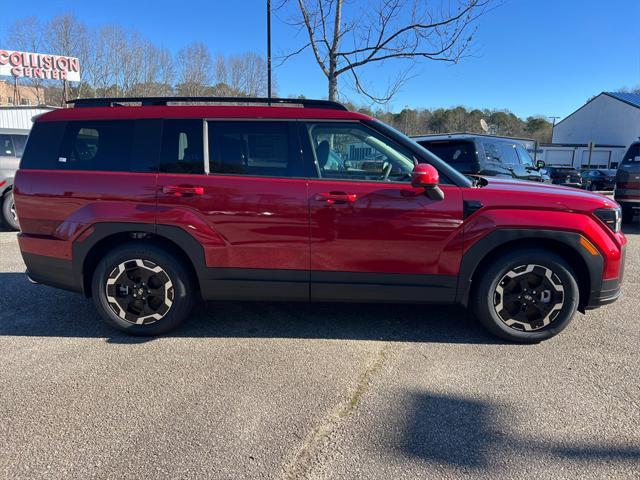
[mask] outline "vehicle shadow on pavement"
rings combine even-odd
[[[543,462],[552,463],[556,461],[585,463],[590,462],[637,462],[640,457],[640,447],[632,444],[604,444],[543,440],[512,433],[513,423],[513,413],[508,406],[494,404],[474,398],[421,392],[411,392],[397,403],[394,408],[408,413],[400,420],[404,423],[397,429],[390,427],[387,431],[400,431],[403,439],[388,439],[389,447],[394,450],[400,448],[403,455],[422,459],[440,465],[444,464],[466,470],[477,469],[486,473],[492,469],[509,468],[509,463],[526,464],[528,459],[536,458]]]
[[[503,343],[487,334],[464,309],[457,307],[425,305],[365,304],[339,304],[216,302],[199,305],[189,320],[168,336],[172,337],[247,338],[298,338],[421,342],[494,344]],[[0,273],[0,335],[74,337],[104,337],[114,343],[136,343],[152,341],[154,337],[133,337],[119,332],[104,324],[94,308],[92,301],[80,295],[40,285],[30,284],[23,273]]]

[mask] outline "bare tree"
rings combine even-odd
[[[88,36],[85,24],[77,20],[73,14],[64,14],[55,17],[47,24],[46,29],[47,33],[46,38],[46,45],[49,51],[53,54],[65,56],[78,57],[80,64],[80,82],[72,96],[78,96],[83,85],[84,75],[84,71],[83,66],[87,60],[89,52]],[[63,91],[66,86],[67,82],[62,80]],[[66,98],[63,92],[63,100]]]
[[[449,62],[458,62],[468,51],[472,43],[476,20],[485,10],[491,0],[437,0],[430,2],[426,0],[378,0],[374,6],[372,2],[346,4],[345,0],[296,0],[297,10],[292,22],[305,31],[309,41],[297,50],[282,57],[283,62],[309,48],[328,81],[328,99],[336,100],[338,93],[338,80],[341,75],[348,74],[356,91],[375,102],[384,103],[390,100],[404,82],[408,79],[413,65],[421,59]],[[384,94],[374,94],[361,77],[363,67],[387,62],[394,60],[404,60],[408,63],[389,84]],[[289,2],[285,1],[277,8],[281,9]]]
[[[216,90],[220,95],[248,96],[265,96],[267,92],[267,64],[265,58],[258,54],[251,52],[225,58],[222,54],[216,58],[216,81],[217,85]]]
[[[213,61],[210,53],[206,45],[200,42],[196,42],[182,49],[178,52],[179,78],[179,83],[177,86],[178,94],[186,96],[196,96],[205,95],[210,87],[212,77]]]
[[[9,27],[6,40],[13,49],[29,52],[41,52],[43,46],[42,31],[42,27],[39,21],[36,17],[31,16],[16,21]],[[44,88],[47,84],[46,80],[34,76],[25,78],[21,81],[28,86],[33,87],[38,104],[44,103]]]

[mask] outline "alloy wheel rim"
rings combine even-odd
[[[564,287],[559,277],[550,268],[535,264],[528,264],[513,268],[503,275],[496,287],[494,294],[494,308],[501,321],[509,327],[521,331],[530,332],[545,328],[555,320],[561,311],[565,301]]]
[[[168,274],[158,265],[148,260],[138,259],[131,259],[123,262],[116,266],[107,277],[105,288],[107,302],[114,313],[120,318],[132,324],[141,325],[146,325],[154,323],[166,316],[172,307],[174,296],[174,287]]]

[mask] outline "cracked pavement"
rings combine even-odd
[[[536,346],[506,344],[489,336],[462,309],[413,305],[321,305],[258,303],[213,303],[198,309],[189,323],[170,335],[154,339],[130,338],[102,324],[90,301],[75,294],[27,283],[14,232],[0,233],[0,478],[119,478],[384,478],[558,478],[640,478],[640,287],[640,225],[627,227],[629,242],[623,296],[616,304],[578,316],[560,336]]]

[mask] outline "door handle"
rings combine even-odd
[[[335,204],[354,203],[357,199],[357,194],[348,194],[344,192],[331,192],[327,193],[319,193],[314,196],[317,201],[322,201],[330,205]]]
[[[204,194],[204,187],[199,186],[185,185],[171,185],[167,186],[163,186],[161,191],[165,194],[172,195],[177,197],[188,196],[199,196]]]

